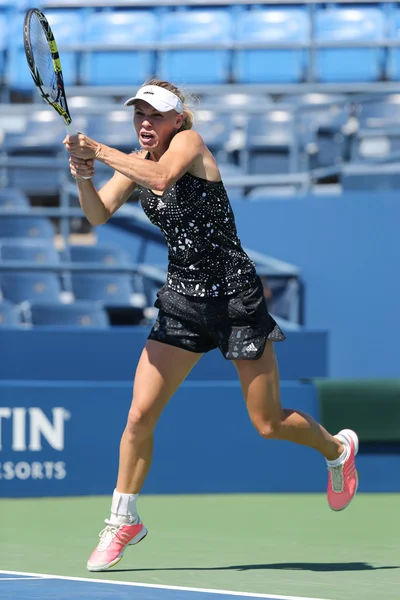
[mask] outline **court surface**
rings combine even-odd
[[[397,600],[400,596],[400,524],[398,517],[399,495],[374,495],[360,494],[349,508],[341,513],[333,513],[328,508],[323,495],[254,495],[183,496],[142,496],[139,505],[140,513],[149,530],[148,538],[136,547],[128,548],[122,561],[111,572],[89,573],[85,567],[88,556],[96,544],[97,535],[109,511],[110,497],[0,500],[0,598],[9,600],[58,599],[80,599],[199,600],[232,600],[242,598],[269,598],[273,600],[376,600]]]

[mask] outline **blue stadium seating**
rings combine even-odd
[[[27,63],[25,53],[23,46],[23,37],[22,33],[23,29],[24,13],[18,13],[10,18],[8,32],[8,43],[9,53],[6,71],[6,80],[11,89],[16,91],[27,92],[32,90],[34,86]],[[54,26],[54,31],[58,46],[62,47],[62,44],[80,42],[82,37],[82,19],[79,11],[53,11],[49,10],[45,12],[51,25]],[[62,51],[62,66],[65,83],[69,85],[76,82],[77,69],[76,66],[76,53],[66,51]]]
[[[238,185],[230,185],[224,182],[229,178],[244,176],[244,169],[234,164],[224,163],[219,163],[219,168],[223,182],[229,198],[232,200],[243,199],[245,194],[245,187]]]
[[[26,10],[31,7],[35,6],[40,3],[33,0],[0,0],[0,11],[7,13],[9,11],[21,10]]]
[[[32,324],[38,326],[71,326],[87,328],[105,329],[109,327],[109,320],[106,312],[101,306],[94,302],[77,301],[71,304],[66,304],[46,302],[35,302],[30,304],[29,309],[25,312],[29,315]]]
[[[27,301],[43,301],[58,302],[60,297],[61,289],[60,279],[54,273],[28,272],[13,272],[7,273],[1,272],[1,264],[0,266],[0,288],[5,299],[7,299],[17,304]]]
[[[5,16],[0,15],[0,79],[2,80],[4,76],[5,72],[5,52],[7,49],[7,24]]]
[[[30,261],[38,264],[55,263],[59,263],[59,254],[54,246],[51,242],[46,243],[42,240],[22,240],[18,239],[8,242],[2,242],[0,239],[0,268],[1,266],[1,261],[5,261],[9,260],[16,261]]]
[[[52,224],[48,219],[40,217],[10,217],[6,216],[0,218],[0,238],[32,238],[37,239],[42,238],[52,240],[54,235],[54,230]]]
[[[27,62],[23,46],[23,29],[24,13],[18,13],[8,19],[8,36],[7,40],[8,52],[5,74],[6,83],[12,91],[28,92],[33,90],[34,86]]]
[[[78,53],[74,51],[63,50],[62,45],[69,44],[80,43],[82,39],[84,28],[84,23],[82,17],[82,12],[78,10],[73,10],[59,9],[61,10],[46,9],[45,13],[53,32],[59,48],[61,60],[64,81],[66,85],[73,85],[77,83],[78,77]]]
[[[29,207],[29,202],[28,198],[24,192],[19,189],[15,188],[4,188],[0,190],[0,208],[7,208],[14,209],[18,207]]]
[[[133,123],[132,110],[124,110],[112,111],[102,115],[100,119],[98,115],[92,115],[88,117],[85,132],[89,137],[107,145],[118,149],[122,151],[130,152],[135,150],[139,145]]]
[[[305,148],[309,145],[316,145],[312,149],[312,167],[333,166],[344,159],[348,148],[348,140],[344,132],[345,126],[349,119],[348,101],[345,96],[337,94],[310,93],[306,94],[282,96],[282,102],[293,106],[297,112],[297,120],[296,135],[300,148]]]
[[[256,109],[264,107],[269,108],[274,101],[270,95],[259,93],[226,92],[221,97],[221,94],[211,92],[203,95],[201,101],[202,108],[209,110],[219,109],[222,102],[228,113],[231,111],[239,111],[235,113],[240,115],[248,110]]]
[[[131,280],[130,275],[110,273],[71,273],[72,290],[77,300],[93,300],[100,301],[106,306],[130,306],[132,290]]]
[[[82,59],[81,82],[86,85],[131,85],[140,84],[154,74],[155,66],[154,52],[145,50],[135,51],[118,51],[107,50],[88,52]],[[149,43],[156,40],[157,30],[157,19],[151,11],[116,11],[114,12],[100,12],[89,15],[87,19],[84,37],[84,42],[108,45]]]
[[[129,265],[130,263],[129,255],[121,248],[117,246],[101,246],[103,245],[87,246],[72,245],[69,247],[70,257],[72,261],[102,263],[106,265]]]
[[[366,48],[319,48],[316,53],[316,77],[319,82],[361,82],[378,81],[382,76],[384,64],[383,62],[384,56],[383,50],[379,48],[368,48],[368,43],[385,39],[385,20],[383,12],[376,8],[359,8],[339,9],[333,8],[318,11],[316,15],[315,33],[317,42],[340,41],[366,41]]]
[[[352,190],[366,190],[389,191],[398,190],[400,186],[400,163],[387,164],[383,165],[365,164],[359,164],[352,163],[342,166],[341,179],[343,190],[347,191]]]
[[[400,94],[394,94],[386,96],[379,96],[375,98],[370,98],[359,105],[359,109],[357,115],[361,128],[379,128],[396,125],[400,122]]]
[[[49,108],[44,110],[34,111],[27,121],[25,131],[14,133],[7,132],[4,139],[3,150],[11,155],[32,154],[36,155],[51,154],[55,154],[63,151],[62,141],[66,134],[64,122],[54,110]]]
[[[387,77],[389,80],[393,80],[397,81],[400,80],[400,47],[396,48],[389,48],[388,52],[387,65]],[[389,27],[388,37],[392,40],[400,41],[400,10],[398,9],[392,13],[391,12],[388,29]]]
[[[226,146],[232,134],[233,126],[232,117],[228,114],[215,113],[211,111],[198,111],[196,115],[196,119],[194,128],[202,137],[209,150],[216,154],[225,149]]]
[[[292,141],[293,129],[293,121],[290,111],[277,110],[275,111],[270,111],[262,115],[251,115],[248,120],[246,132],[246,151],[243,153],[246,160],[241,161],[249,174],[274,174],[285,173],[289,171],[289,152]]]
[[[281,49],[245,49],[235,51],[233,71],[235,81],[241,83],[294,83],[302,81],[305,77],[307,62],[307,52],[303,49]],[[310,26],[308,16],[305,10],[290,9],[280,10],[267,9],[250,11],[242,14],[236,23],[235,36],[236,41],[245,43],[258,42],[284,43],[293,42],[308,42],[310,37]]]
[[[3,299],[4,300],[0,300],[0,327],[18,327],[20,324],[20,319],[19,314],[16,308],[12,303],[8,301]]]
[[[157,71],[159,76],[164,79],[171,80],[177,83],[215,84],[228,82],[230,71],[230,54],[229,50],[220,49],[216,50],[208,49],[185,49],[184,45],[190,43],[222,43],[232,41],[232,18],[228,10],[192,10],[163,14],[160,25],[160,38],[162,42],[169,42],[182,45],[182,49],[172,49],[161,52]]]

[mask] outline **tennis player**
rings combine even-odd
[[[355,465],[358,443],[357,435],[352,430],[344,430],[333,436],[308,415],[296,410],[282,408],[279,391],[279,377],[273,342],[283,341],[285,336],[267,310],[261,282],[254,265],[242,248],[237,232],[233,213],[215,160],[198,133],[192,130],[193,116],[180,89],[167,82],[150,80],[125,105],[134,107],[134,125],[141,147],[137,153],[126,154],[82,135],[66,136],[64,143],[70,155],[71,174],[77,179],[81,206],[91,224],[97,226],[106,223],[137,187],[141,205],[148,217],[164,234],[168,247],[169,263],[166,283],[158,293],[155,304],[159,312],[138,364],[135,377],[132,403],[121,440],[118,478],[111,504],[111,514],[100,534],[100,541],[86,565],[89,571],[106,570],[120,561],[127,546],[139,543],[148,533],[137,512],[137,500],[151,464],[154,428],[164,408],[179,386],[204,353],[216,348],[236,367],[250,419],[260,435],[267,439],[285,440],[314,448],[326,458],[329,473],[327,493],[329,506],[337,512],[347,507],[356,493],[358,481]],[[115,170],[111,179],[97,192],[89,177],[93,176],[95,159]]]

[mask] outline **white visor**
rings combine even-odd
[[[183,107],[182,102],[178,96],[166,89],[159,86],[151,85],[146,85],[139,89],[135,96],[127,100],[124,104],[125,106],[129,106],[133,104],[138,100],[142,100],[148,103],[159,112],[167,112],[174,109],[178,114],[183,114]]]

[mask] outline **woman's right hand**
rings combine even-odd
[[[81,179],[94,177],[93,176],[95,172],[94,167],[94,159],[87,159],[87,160],[71,156],[69,159],[71,175],[76,179]]]

